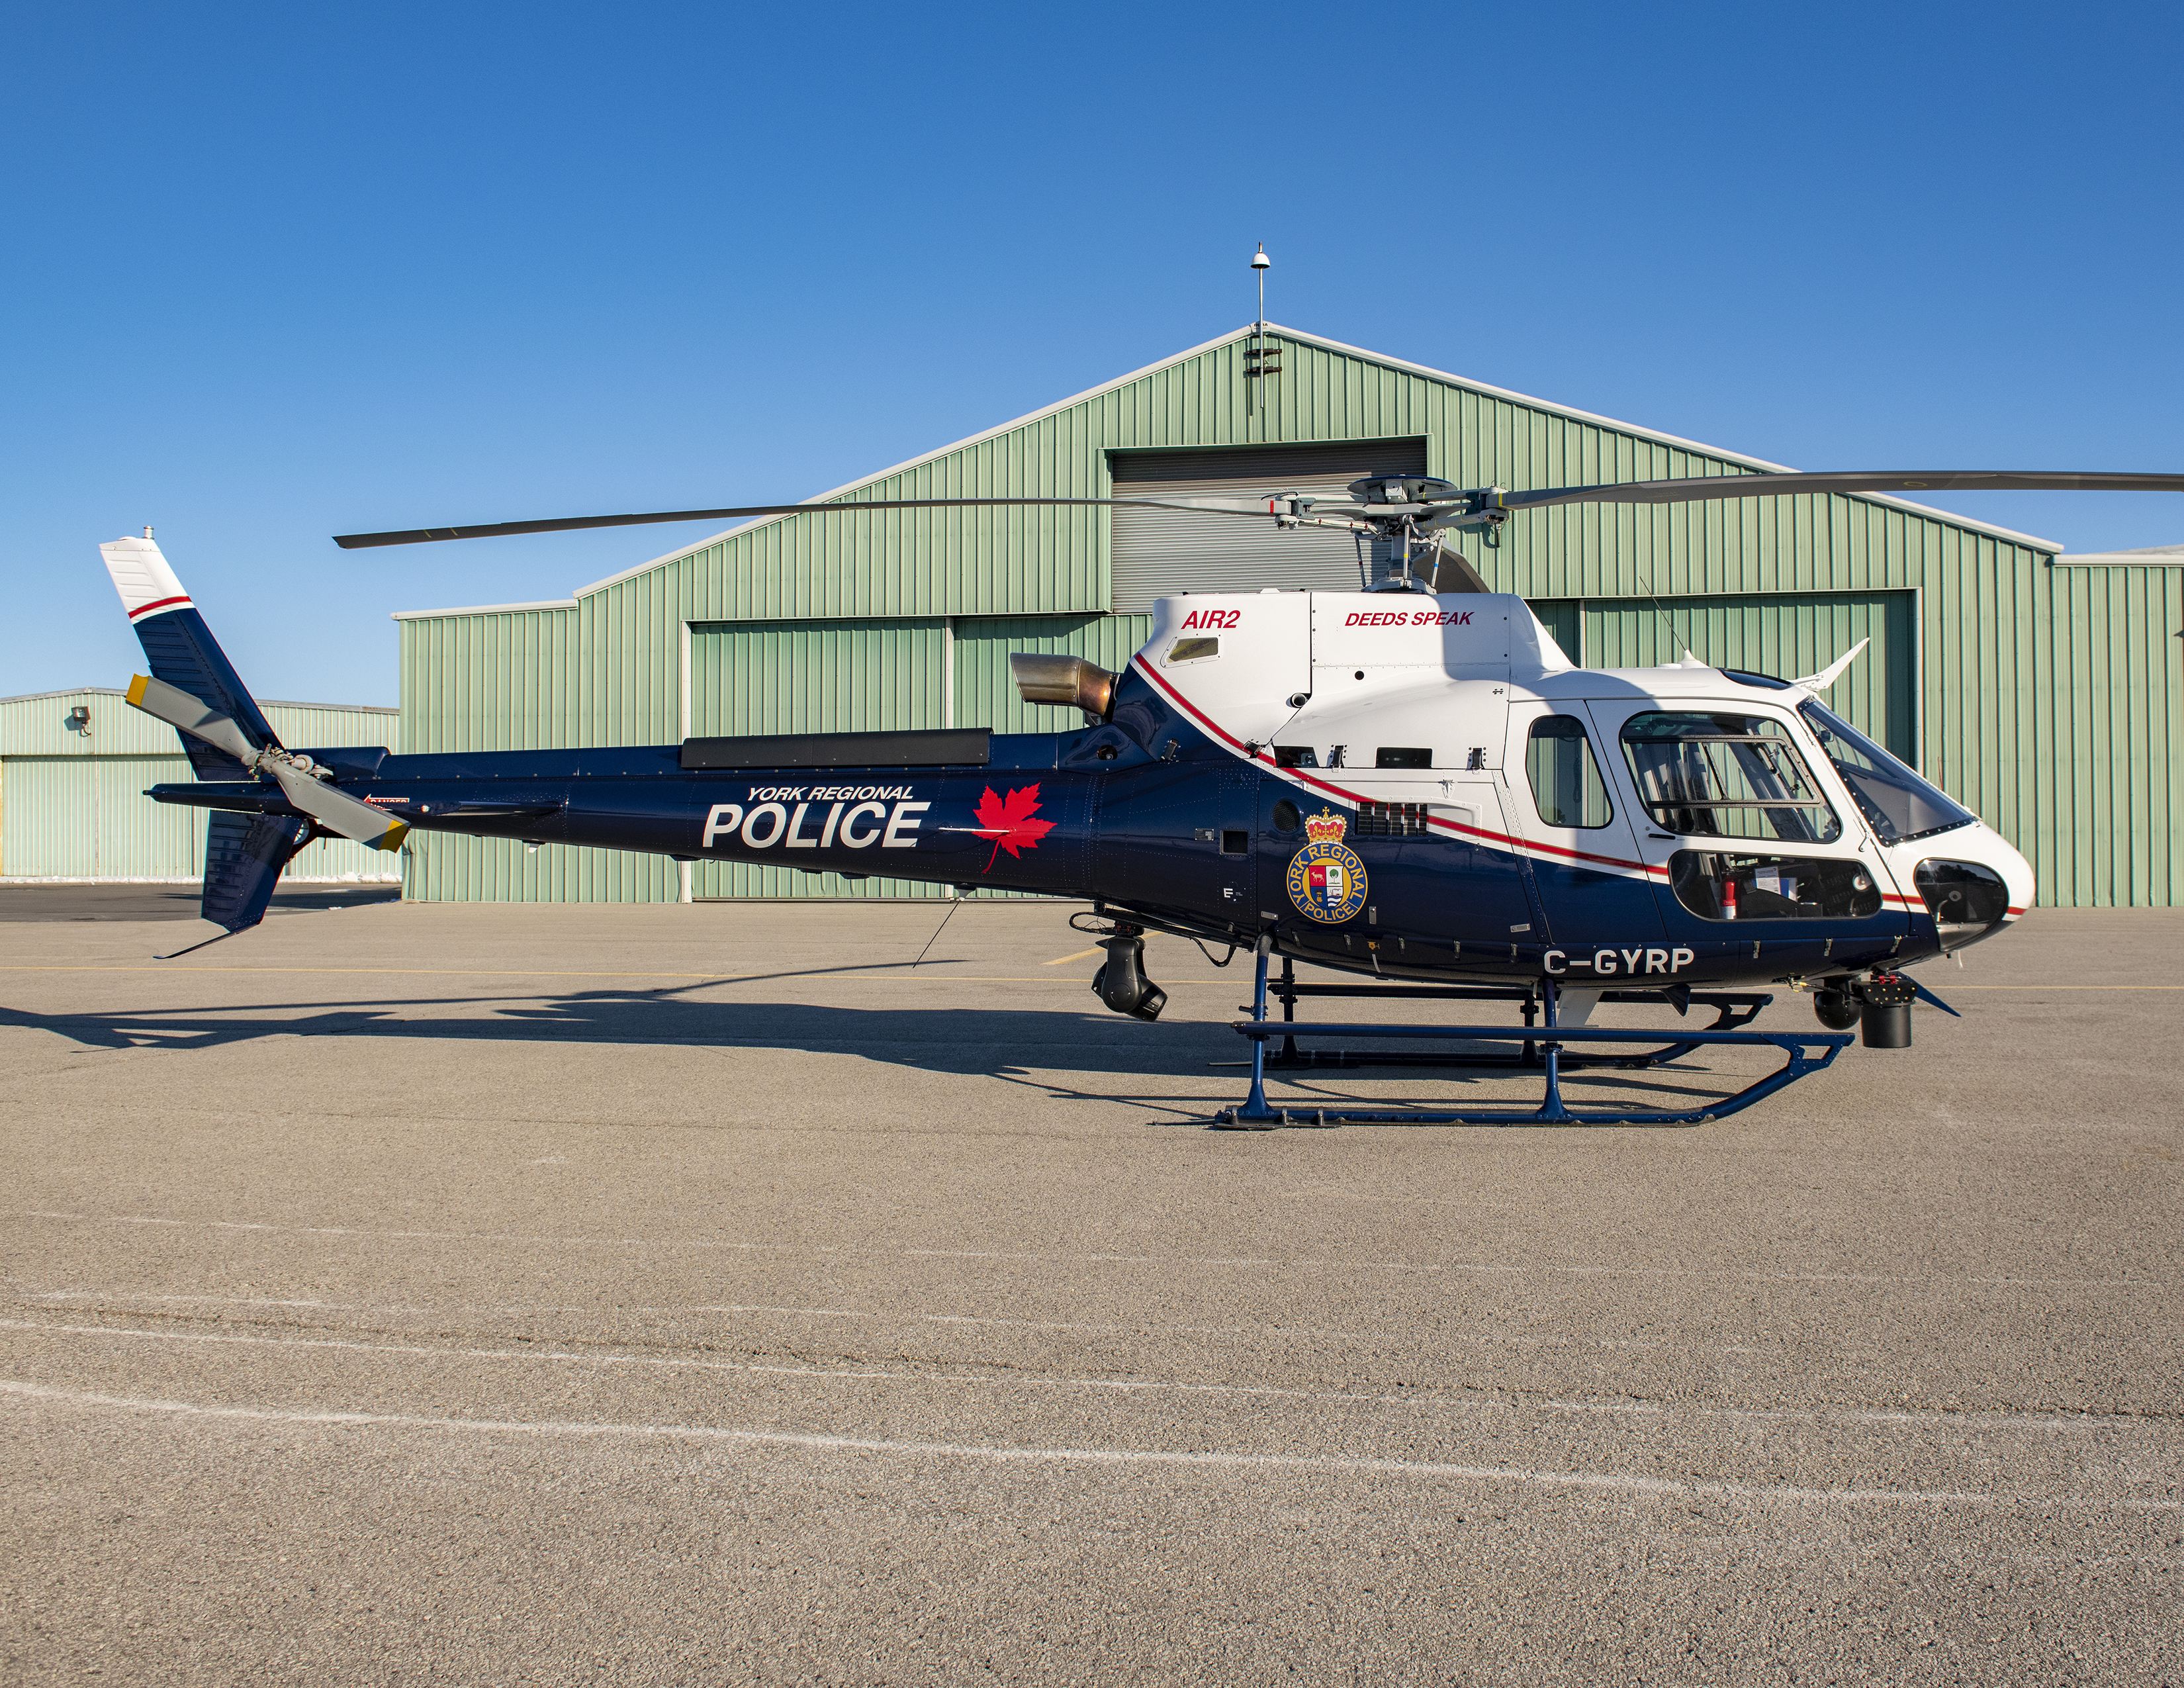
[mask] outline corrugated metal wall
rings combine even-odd
[[[1716,599],[1725,648],[1799,650],[1856,620],[1818,606],[1863,602],[1885,627],[1897,594],[1915,594],[1915,651],[1907,663],[1893,633],[1887,684],[1916,676],[1909,713],[1917,760],[2032,856],[2046,901],[2169,904],[2184,897],[2184,790],[2172,766],[2184,719],[2178,641],[2184,571],[2054,569],[2036,549],[1969,524],[1870,500],[1810,495],[1667,507],[1568,506],[1513,519],[1497,550],[1467,537],[1461,548],[1491,582],[1536,600]],[[572,607],[404,620],[404,742],[419,750],[672,742],[682,730],[685,624],[896,621],[1097,615],[1109,607],[1108,518],[1097,511],[969,510],[846,519],[814,512],[766,522],[671,555],[582,593]],[[1240,334],[862,485],[834,500],[961,494],[1105,494],[1110,452],[1169,447],[1424,437],[1429,471],[1461,484],[1526,487],[1754,471],[1737,459],[1293,334],[1278,334],[1285,369],[1252,410]],[[411,895],[670,899],[678,883],[670,866],[547,850],[516,863],[501,848],[421,840],[409,861]],[[1789,594],[1814,600],[1802,620],[1752,622],[1751,600]],[[1871,705],[1902,731],[1895,693]],[[1641,649],[1646,637],[1634,621],[1614,638]],[[1603,639],[1628,611],[1599,610]]]
[[[1901,592],[1645,599],[1540,600],[1533,607],[1570,656],[1585,667],[1639,667],[1677,661],[1686,649],[1715,666],[1788,677],[1815,673],[1866,638],[1872,643],[1829,691],[1829,706],[1908,760],[1917,761],[1915,593]]]
[[[202,812],[153,802],[141,794],[151,785],[192,778],[175,730],[130,707],[119,690],[97,689],[0,700],[0,878],[187,879],[201,877],[207,822]],[[285,744],[296,749],[394,744],[398,720],[393,710],[266,702],[264,710]],[[299,854],[283,877],[298,881],[387,880],[399,872],[393,859],[346,839],[315,841]],[[68,726],[69,713],[78,705],[90,711],[89,732],[79,733]]]
[[[1011,652],[1080,655],[1112,671],[1119,671],[1150,635],[1150,616],[965,618],[956,622],[954,725],[989,726],[1000,733],[1051,733],[1073,730],[1082,719],[1072,710],[1025,703],[1017,694],[1006,660]]]

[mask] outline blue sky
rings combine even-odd
[[[669,528],[348,554],[326,536],[355,529],[805,497],[1225,332],[1253,314],[1247,255],[1267,242],[1273,318],[1472,377],[1805,468],[1981,466],[2184,470],[2184,170],[2172,80],[2184,30],[2176,7],[835,7],[389,5],[10,8],[0,25],[0,694],[123,682],[139,661],[94,546],[148,522],[262,696],[394,702],[393,610],[553,597],[701,534]],[[2087,549],[2184,542],[2184,498],[2026,494],[1952,501],[1953,507]]]

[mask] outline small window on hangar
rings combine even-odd
[[[1255,591],[1263,588],[1357,589],[1358,554],[1351,532],[1338,529],[1278,530],[1273,521],[1118,506],[1112,512],[1113,610],[1117,614],[1149,614],[1156,598],[1182,592]],[[1107,454],[1114,496],[1262,498],[1290,491],[1340,495],[1350,482],[1376,473],[1427,473],[1427,441],[1412,437],[1326,443],[1117,450]],[[1390,549],[1367,544],[1368,565],[1375,578],[1388,571]]]

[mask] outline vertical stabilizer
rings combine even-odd
[[[238,677],[156,543],[148,536],[119,539],[100,545],[103,558],[143,649],[153,677],[192,694],[218,714],[233,720],[259,745],[279,745],[277,736]],[[234,757],[185,733],[181,740],[199,780],[241,781],[251,777]]]
[[[270,815],[252,816],[215,810],[209,815],[201,916],[231,933],[256,925],[263,917],[284,866],[315,835],[311,822],[297,817]]]

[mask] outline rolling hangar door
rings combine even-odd
[[[202,809],[156,803],[143,794],[150,786],[194,779],[174,728],[127,706],[123,694],[112,688],[90,688],[0,699],[0,880],[180,883],[201,877],[209,817]],[[277,733],[291,746],[373,744],[394,738],[393,710],[261,701]],[[315,840],[298,855],[283,877],[293,881],[391,881],[393,860],[345,838]]]
[[[1112,604],[1117,615],[1149,616],[1156,598],[1183,592],[1250,591],[1268,588],[1353,591],[1359,587],[1359,547],[1347,530],[1306,527],[1283,532],[1268,519],[1198,515],[1185,511],[1117,507],[1112,516]],[[1290,492],[1343,495],[1351,482],[1377,473],[1426,474],[1429,444],[1422,436],[1327,443],[1108,451],[1113,496],[1268,498]],[[1391,547],[1366,545],[1367,570],[1374,579],[1385,574],[1396,559]]]
[[[202,811],[153,803],[141,794],[153,784],[193,778],[185,757],[82,755],[7,758],[0,782],[0,874],[11,878],[107,879],[185,878],[202,872],[202,846],[206,822]]]
[[[1688,650],[1712,666],[1791,678],[1818,672],[1866,638],[1872,641],[1823,699],[1833,710],[1915,767],[1919,755],[1916,594],[1908,590],[1855,593],[1779,593],[1646,599],[1537,599],[1530,606],[1573,661],[1591,668],[1634,668],[1674,663]]]
[[[1077,615],[692,624],[689,649],[689,735],[703,737],[816,732],[910,730],[986,726],[999,733],[1056,733],[1075,729],[1082,721],[1074,710],[1024,703],[1017,694],[1006,660],[1011,652],[1070,654],[1118,670],[1150,634],[1150,617]],[[702,861],[690,865],[693,900],[794,897],[945,898],[947,888],[881,877],[860,880],[780,866]],[[981,896],[1022,894],[980,890]]]

